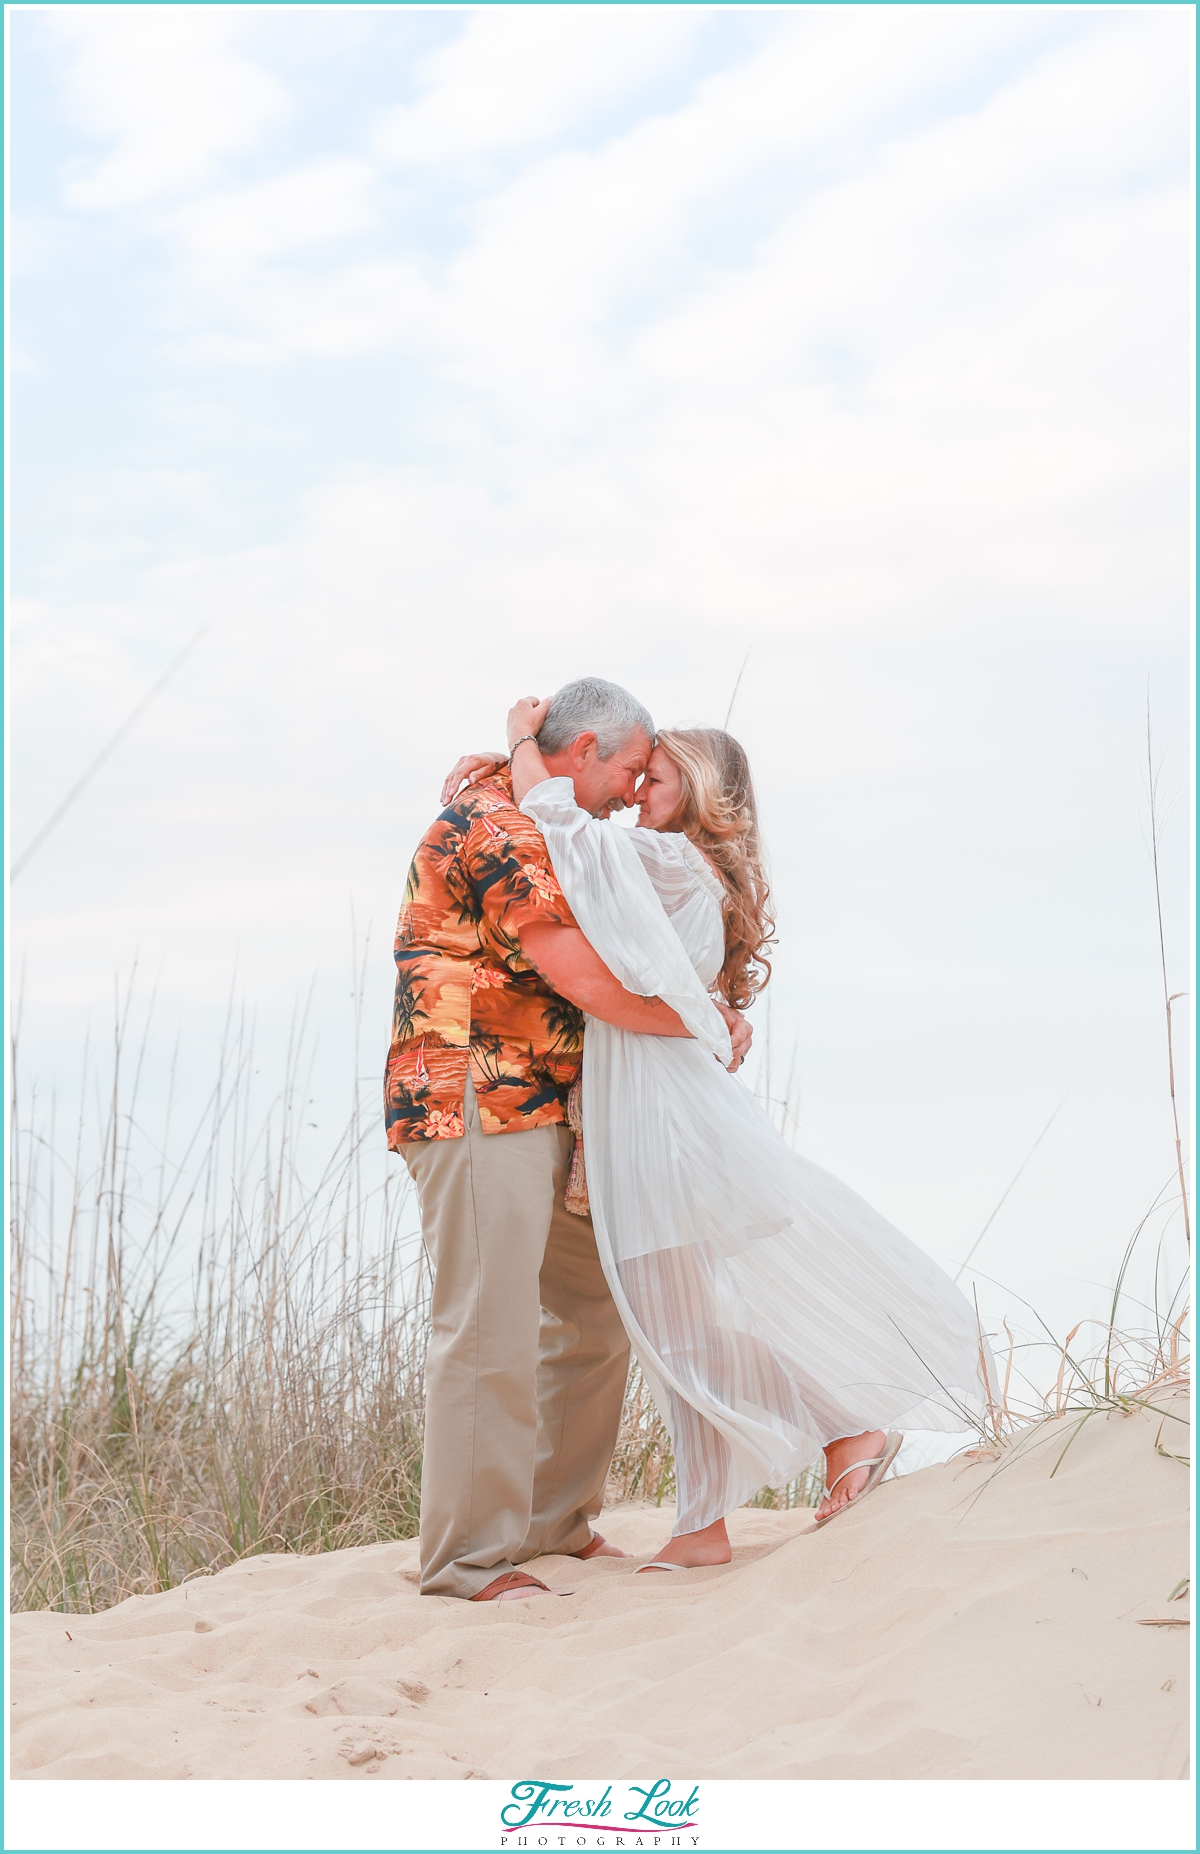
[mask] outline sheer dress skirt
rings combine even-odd
[[[955,1432],[969,1427],[984,1407],[993,1365],[970,1304],[936,1263],[852,1190],[789,1147],[745,1085],[727,1072],[728,1034],[707,993],[723,954],[719,884],[687,840],[598,823],[576,808],[568,780],[536,787],[523,804],[544,832],[556,874],[587,938],[630,991],[667,998],[695,1039],[638,1036],[588,1018],[584,1042],[582,1108],[589,1198],[600,1258],[635,1352],[671,1436],[676,1460],[678,1535],[707,1527],[768,1485],[780,1487],[818,1459],[828,1441],[883,1426]]]
[[[980,1341],[974,1310],[937,1264],[847,1186],[789,1148],[749,1091],[695,1043],[639,1036],[588,1020],[582,1096],[591,1209],[602,1263],[641,1365],[674,1443],[678,1497],[676,1533],[698,1531],[743,1503],[765,1485],[781,1486],[817,1460],[828,1441],[878,1427],[962,1431],[981,1411],[990,1356]]]

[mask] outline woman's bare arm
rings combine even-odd
[[[449,805],[465,784],[471,785],[490,774],[507,759],[511,762],[515,802],[520,805],[528,791],[551,775],[534,740],[527,740],[518,750],[517,759],[513,763],[512,744],[526,735],[536,736],[548,710],[550,698],[526,698],[515,704],[508,717],[509,754],[480,752],[461,755],[444,782],[441,794],[442,806]]]
[[[549,698],[526,698],[515,703],[508,715],[507,728],[514,799],[518,807],[530,790],[552,776],[538,747],[536,737],[548,712]]]
[[[557,993],[588,1014],[621,1029],[643,1034],[680,1038],[691,1037],[676,1012],[657,998],[644,998],[626,990],[599,957],[579,928],[535,921],[522,929],[519,936],[522,953]]]

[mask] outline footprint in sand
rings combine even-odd
[[[403,1708],[407,1709],[429,1694],[419,1683],[377,1680],[358,1676],[350,1676],[337,1681],[333,1685],[304,1702],[304,1709],[318,1718],[339,1715],[371,1718],[392,1717]]]
[[[381,1762],[387,1757],[387,1752],[379,1746],[372,1744],[363,1745],[351,1743],[342,1746],[339,1753],[351,1766],[356,1767],[376,1762]]]

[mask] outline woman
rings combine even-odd
[[[970,1425],[986,1399],[990,1358],[971,1307],[936,1264],[848,1188],[788,1147],[758,1103],[731,1075],[728,1033],[709,993],[741,1009],[770,976],[763,950],[772,935],[752,785],[743,749],[715,728],[660,733],[639,796],[639,827],[632,831],[598,821],[577,807],[569,779],[549,777],[535,739],[549,704],[525,700],[512,708],[508,725],[514,798],[542,831],[559,882],[586,937],[628,990],[669,1001],[692,1032],[692,1041],[634,1035],[588,1018],[580,1099],[588,1196],[601,1261],[636,1354],[674,1444],[678,1518],[670,1541],[643,1570],[668,1571],[730,1560],[725,1516],[766,1484],[782,1486],[825,1453],[827,1492],[816,1521],[833,1519],[883,1478],[903,1439],[897,1425],[956,1432]]]

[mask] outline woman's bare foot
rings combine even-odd
[[[883,1453],[886,1439],[884,1431],[870,1431],[857,1436],[840,1438],[830,1443],[824,1452],[826,1460],[826,1486],[834,1490],[825,1496],[814,1517],[822,1519],[855,1498],[865,1486],[870,1473],[870,1467],[863,1467],[838,1479],[853,1462],[867,1462]]]
[[[655,1555],[657,1562],[671,1564],[686,1568],[730,1563],[731,1551],[724,1518],[699,1531],[671,1538],[665,1548]],[[646,1572],[656,1573],[653,1565],[639,1566],[639,1574]]]

